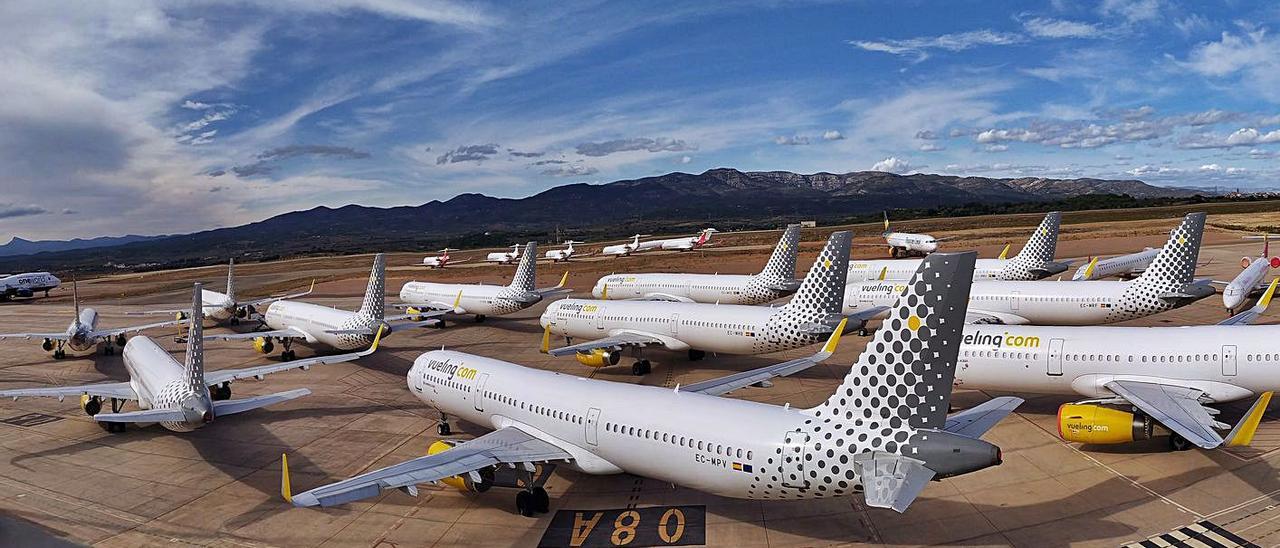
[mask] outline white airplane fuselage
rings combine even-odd
[[[498,315],[509,314],[527,308],[540,301],[541,297],[534,298],[536,294],[519,301],[516,297],[526,293],[507,286],[475,284],[454,284],[410,281],[404,284],[399,295],[401,302],[420,307],[453,308],[456,300],[458,308],[468,314],[487,315]]]
[[[1095,265],[1089,277],[1084,276],[1089,267],[1088,263],[1080,267],[1073,276],[1072,281],[1095,280],[1114,276],[1123,277],[1130,277],[1146,269],[1159,253],[1161,248],[1148,248],[1143,251],[1100,260]]]
[[[931,253],[937,250],[938,244],[936,238],[931,235],[899,232],[888,232],[883,235],[889,247],[907,250],[908,252]]]
[[[737,355],[754,355],[790,349],[818,342],[816,337],[792,337],[783,334],[784,329],[770,324],[770,320],[784,308],[724,304],[718,305],[701,303],[564,299],[550,304],[539,319],[543,328],[550,326],[552,334],[573,338],[595,339],[627,332],[634,332],[659,337],[668,350],[681,351],[690,349]]]
[[[607,285],[609,299],[626,299],[650,297],[685,299],[700,303],[710,303],[751,305],[765,303],[785,296],[788,292],[768,289],[758,275],[654,273],[616,274],[600,278],[592,289],[592,296],[602,299]]]
[[[201,299],[203,306],[203,312],[206,319],[211,319],[218,323],[226,322],[235,316],[236,311],[234,302],[227,294],[220,292],[202,289],[201,294]]]
[[[512,426],[566,450],[574,459],[564,466],[590,474],[632,473],[728,497],[749,498],[796,498],[799,493],[779,484],[768,492],[755,485],[763,472],[781,476],[768,459],[780,454],[788,432],[796,430],[813,417],[798,409],[678,391],[672,389],[602,381],[523,367],[515,364],[452,351],[431,351],[418,356],[407,376],[408,387],[415,396],[450,416],[494,429]],[[854,476],[845,478],[851,488],[861,479]]]
[[[264,319],[265,323],[273,330],[295,329],[306,334],[305,341],[309,344],[320,343],[336,349],[349,350],[371,345],[374,337],[368,334],[344,334],[328,333],[329,330],[358,329],[376,329],[380,326],[373,320],[350,311],[299,301],[275,301],[268,306]]]
[[[1114,396],[1104,385],[1114,379],[1184,386],[1201,390],[1215,402],[1235,401],[1280,388],[1280,351],[1274,343],[1280,336],[1280,326],[1092,327],[965,325],[955,384],[981,390],[1080,395],[1091,398]]]
[[[922,259],[885,259],[883,260],[858,260],[850,262],[847,280],[849,284],[857,282],[879,280],[883,272],[884,280],[907,280],[915,273],[921,263]],[[998,279],[1011,259],[976,259],[976,265],[974,271],[974,281]]]
[[[90,334],[96,330],[98,322],[98,315],[95,309],[86,307],[81,310],[77,321],[73,321],[68,327],[66,332],[69,336],[65,345],[76,351],[83,351],[92,349],[98,342],[91,338]]]
[[[14,297],[29,297],[38,292],[47,292],[59,286],[61,281],[55,276],[47,272],[35,272],[7,275],[0,275],[0,297],[7,299]]]
[[[1257,291],[1269,271],[1271,266],[1269,257],[1255,257],[1241,272],[1226,285],[1223,291],[1223,301],[1224,307],[1230,310],[1234,310],[1241,305],[1253,294]]]
[[[170,408],[183,411],[187,418],[185,422],[160,422],[164,428],[177,432],[188,432],[202,426],[213,419],[207,387],[203,387],[203,395],[190,388],[185,377],[183,364],[175,360],[170,353],[145,336],[137,336],[129,340],[123,351],[123,360],[130,379],[129,383],[138,397],[138,404],[141,409],[161,409]],[[187,409],[182,409],[185,401]]]

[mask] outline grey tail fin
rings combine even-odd
[[[530,241],[525,245],[523,254],[520,258],[520,262],[514,275],[509,287],[522,290],[527,292],[535,289],[536,262],[537,258],[536,241]]]
[[[198,392],[206,388],[204,377],[203,350],[203,317],[202,284],[198,282],[194,284],[189,328],[187,335],[187,341],[184,370],[187,383],[190,388]]]
[[[73,302],[75,317],[75,322],[79,323],[80,319],[81,311],[80,301],[78,295],[78,284],[77,279],[73,277]]]
[[[790,224],[786,229],[777,244],[770,258],[759,275],[766,278],[789,281],[795,279],[797,251],[799,243],[801,228],[800,224]]]
[[[912,427],[942,429],[945,425],[977,253],[959,253],[932,253],[926,257],[907,283],[904,293],[897,298],[889,315],[836,391],[826,402],[813,409],[816,417],[839,421],[880,421],[885,427],[902,420]]]
[[[356,314],[381,321],[385,315],[385,254],[379,252],[375,257],[362,304]]]
[[[226,295],[230,301],[235,302],[236,300],[236,288],[234,271],[235,265],[234,258],[230,258],[227,272]]]
[[[841,313],[842,309],[851,245],[851,233],[847,231],[839,231],[831,234],[827,242],[791,300],[785,307],[790,310],[819,318]]]
[[[1180,225],[1170,232],[1170,238],[1145,271],[1132,282],[1137,286],[1150,286],[1159,291],[1180,290],[1189,283],[1193,283],[1206,216],[1203,212],[1186,214]]]
[[[1024,264],[1029,267],[1039,267],[1054,260],[1061,221],[1061,212],[1054,211],[1048,213],[1028,240],[1026,244],[1012,260]]]

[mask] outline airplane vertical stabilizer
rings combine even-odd
[[[1181,224],[1170,233],[1170,238],[1145,271],[1132,282],[1134,286],[1161,293],[1178,292],[1182,291],[1186,285],[1193,282],[1198,259],[1199,250],[1206,217],[1206,213],[1191,213],[1185,216]]]
[[[379,252],[375,256],[366,291],[362,304],[357,314],[364,317],[380,321],[384,318],[385,304],[385,254]]]
[[[530,241],[525,246],[524,253],[520,258],[520,262],[511,282],[508,287],[528,292],[535,289],[536,262],[537,256],[536,241]]]
[[[792,281],[795,277],[797,252],[799,244],[801,229],[800,224],[790,224],[787,228],[773,251],[772,255],[759,275],[772,281]]]
[[[236,302],[236,288],[234,272],[235,263],[234,258],[229,260],[227,275],[226,292],[227,297],[230,302]]]
[[[810,321],[822,321],[840,314],[842,309],[851,245],[851,233],[847,231],[839,231],[831,234],[826,244],[790,302],[784,307],[790,315],[800,316],[798,319]]]
[[[188,333],[184,368],[185,378],[189,387],[198,393],[202,393],[207,389],[204,379],[203,348],[203,319],[202,284],[198,282],[194,284],[192,305]]]
[[[1061,221],[1061,212],[1054,211],[1048,213],[1022,249],[1012,260],[1019,263],[1023,263],[1029,267],[1041,267],[1045,264],[1054,260]]]

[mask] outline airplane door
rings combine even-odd
[[[1010,306],[1011,310],[1015,311],[1019,310],[1020,304],[1020,292],[1015,291],[1011,293]]]
[[[595,316],[595,322],[597,330],[604,330],[604,314],[605,312],[603,306],[597,308]]]
[[[1060,376],[1063,374],[1062,369],[1062,359],[1064,339],[1056,338],[1050,340],[1047,356],[1047,374],[1051,376]]]
[[[808,488],[808,482],[804,473],[804,459],[809,435],[801,431],[788,431],[784,440],[782,470],[782,482],[784,486],[798,488]]]
[[[671,317],[669,326],[670,332],[673,337],[678,336],[679,318],[679,314],[673,314]]]
[[[587,414],[585,424],[585,440],[587,444],[594,446],[598,444],[597,431],[599,419],[601,411],[597,408],[590,408]]]
[[[1222,351],[1222,374],[1225,376],[1235,376],[1237,373],[1237,358],[1236,353],[1237,347],[1234,345],[1223,345],[1221,349]]]
[[[482,372],[476,385],[477,389],[475,393],[474,408],[478,411],[484,411],[485,387],[490,374]]]

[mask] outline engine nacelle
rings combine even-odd
[[[90,416],[94,416],[100,412],[102,401],[100,397],[92,396],[86,394],[81,396],[80,404],[84,412]]]
[[[1058,410],[1058,426],[1059,434],[1064,440],[1089,444],[1117,444],[1150,439],[1153,433],[1154,423],[1149,417],[1127,411],[1095,404],[1064,404]]]
[[[121,333],[116,336],[115,341],[115,345],[123,348],[127,343],[127,336],[123,333]]]
[[[617,365],[621,357],[619,352],[611,352],[605,349],[594,349],[588,352],[579,352],[574,355],[579,363],[589,367],[597,368]]]
[[[181,321],[187,319],[188,315],[184,312],[178,312],[174,314],[177,321]]]
[[[33,297],[34,293],[31,289],[27,288],[18,288],[15,293],[16,296],[26,298]]]
[[[262,354],[270,354],[274,348],[274,344],[270,337],[255,337],[253,340],[253,348],[258,352]]]
[[[470,474],[466,474],[444,478],[439,481],[464,492],[482,493],[490,489],[494,484],[494,467],[486,467],[476,471],[482,480],[478,483],[473,480]],[[456,442],[445,440],[437,440],[428,447],[427,455],[435,455],[456,447]]]
[[[235,311],[235,317],[242,319],[246,318],[250,314],[249,310],[245,307],[237,307]]]
[[[52,351],[54,348],[54,342],[50,339],[45,338],[42,343],[41,348],[45,351]]]
[[[1244,256],[1246,257],[1242,257],[1240,264],[1241,264],[1241,269],[1246,268],[1250,265],[1252,261],[1252,257]]]

